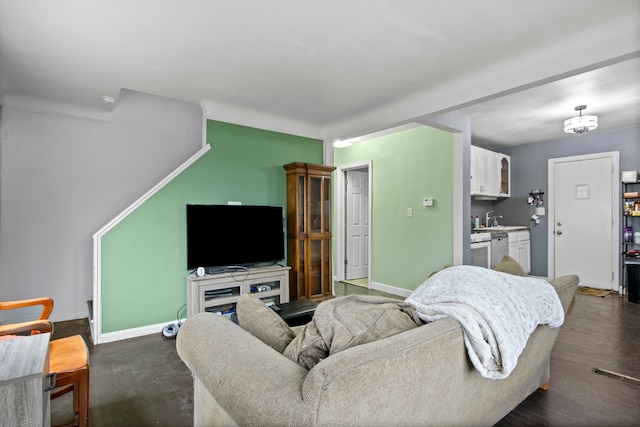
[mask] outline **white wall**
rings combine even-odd
[[[203,142],[202,109],[194,104],[123,90],[110,116],[111,121],[101,121],[75,115],[62,115],[55,112],[39,112],[6,103],[2,111],[0,142],[0,301],[46,296],[54,297],[55,304],[52,319],[56,321],[88,317],[87,300],[92,298],[92,234],[201,148]],[[17,318],[28,315],[23,312]]]

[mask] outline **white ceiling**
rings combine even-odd
[[[567,138],[579,138],[580,134],[564,134],[563,123],[565,119],[578,115],[574,108],[580,105],[586,105],[583,115],[597,115],[599,122],[599,130],[617,129],[640,124],[640,59],[636,58],[526,90],[460,109],[461,112],[471,117],[473,139],[476,144],[491,147],[500,147]]]
[[[600,116],[600,130],[640,125],[640,1],[636,0],[484,0],[305,0],[187,0],[60,0],[0,1],[0,94],[5,105],[18,98],[53,101],[98,110],[110,109],[100,101],[103,95],[117,97],[122,88],[199,103],[210,118],[330,140],[359,136],[448,111],[459,111],[471,117],[473,142],[495,147],[564,137],[561,121],[575,114],[574,106],[587,103],[586,113]]]

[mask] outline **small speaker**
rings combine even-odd
[[[206,271],[205,271],[204,267],[198,267],[196,271],[196,275],[197,277],[201,277],[205,275]]]

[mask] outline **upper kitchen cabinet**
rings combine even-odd
[[[498,153],[476,146],[471,146],[471,195],[480,200],[494,200],[500,197],[510,197],[510,156],[504,154]]]

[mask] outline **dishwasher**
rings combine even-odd
[[[497,266],[505,255],[508,255],[509,251],[508,232],[491,232],[491,264],[490,268],[493,269]]]

